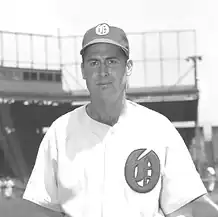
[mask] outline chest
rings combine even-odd
[[[62,195],[69,195],[69,197],[77,197],[82,195],[87,198],[105,198],[112,201],[115,195],[123,201],[127,200],[128,201],[132,200],[137,201],[143,206],[144,202],[152,197],[158,198],[161,187],[161,173],[165,157],[164,149],[159,142],[151,133],[145,134],[139,131],[117,130],[109,130],[102,139],[92,133],[86,134],[76,134],[65,142],[64,148],[59,151],[58,164],[58,178],[60,193]]]

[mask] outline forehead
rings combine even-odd
[[[86,58],[95,57],[111,57],[124,58],[125,56],[125,55],[122,49],[119,47],[115,45],[106,43],[97,43],[99,44],[94,44],[86,48],[85,53],[84,51],[84,55]]]

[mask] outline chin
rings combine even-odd
[[[118,97],[119,96],[115,95],[109,94],[111,95],[105,95],[101,96],[101,99],[108,103],[117,101]]]

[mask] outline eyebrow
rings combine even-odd
[[[87,61],[99,60],[99,58],[97,57],[87,57]],[[104,58],[107,60],[108,59],[115,59],[119,60],[119,57],[113,56],[109,57]]]
[[[119,60],[121,58],[113,56],[111,57],[105,58],[108,59],[118,59]]]
[[[87,58],[87,61],[94,61],[99,59],[95,58],[91,57],[92,58]]]

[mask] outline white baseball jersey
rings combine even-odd
[[[72,217],[118,217],[122,216],[129,217],[156,217],[161,211],[167,215],[207,192],[195,168],[188,150],[181,137],[170,121],[159,113],[129,101],[126,101],[126,110],[113,127],[100,123],[90,118],[86,112],[85,105],[58,118],[51,126],[47,132],[40,146],[35,165],[23,197],[28,200],[53,210],[63,212]]]

